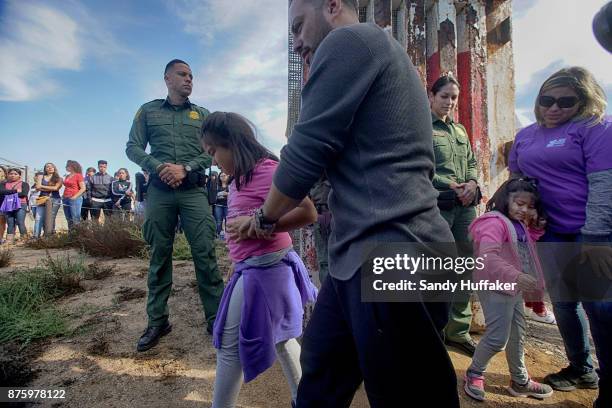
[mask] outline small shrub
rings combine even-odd
[[[146,244],[142,237],[141,228],[139,224],[133,222],[111,217],[105,220],[104,224],[88,223],[80,223],[74,229],[74,236],[80,247],[83,251],[92,256],[120,258],[129,257],[140,257],[145,249]]]
[[[13,340],[27,344],[34,339],[66,334],[68,330],[64,317],[52,303],[54,299],[81,291],[79,283],[86,269],[81,258],[74,260],[68,256],[52,258],[47,252],[47,257],[38,267],[19,271],[10,278],[0,281],[0,344]]]
[[[8,248],[0,248],[0,268],[1,268],[9,266],[13,259],[14,255],[12,251]]]
[[[82,279],[93,280],[101,280],[113,275],[115,273],[115,269],[116,265],[112,265],[108,266],[103,265],[99,262],[95,262],[89,265],[85,271]]]
[[[77,246],[73,235],[65,232],[57,233],[48,236],[44,236],[38,239],[34,239],[26,241],[25,246],[29,248],[36,249],[59,249],[64,248],[73,247]]]
[[[75,262],[69,255],[65,256],[51,257],[47,250],[47,256],[42,262],[43,267],[51,274],[52,283],[56,293],[56,297],[65,296],[82,291],[82,289],[79,284],[85,275],[86,269],[81,256]]]

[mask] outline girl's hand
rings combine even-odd
[[[528,292],[537,289],[537,280],[532,276],[528,274],[522,273],[517,277],[516,281],[517,287],[524,292]]]
[[[248,233],[250,228],[252,217],[248,216],[239,216],[226,223],[226,233],[230,239],[236,242],[239,242],[244,239],[249,239],[249,235]]]

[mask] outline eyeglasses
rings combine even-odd
[[[549,96],[540,96],[538,101],[540,106],[548,108],[552,107],[556,103],[559,108],[564,109],[571,108],[575,106],[579,101],[578,97],[571,96],[556,98]]]

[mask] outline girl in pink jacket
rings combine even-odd
[[[483,281],[509,283],[512,289],[503,292],[489,291],[477,291],[485,317],[486,331],[476,348],[471,364],[466,373],[464,380],[464,390],[470,397],[481,401],[485,399],[484,382],[484,373],[491,358],[499,352],[505,350],[511,377],[508,393],[518,397],[532,397],[540,399],[551,396],[553,392],[549,385],[537,383],[529,378],[524,362],[525,319],[523,305],[524,300],[536,300],[541,299],[544,288],[543,274],[536,250],[535,241],[543,232],[544,218],[540,200],[534,180],[523,178],[506,181],[497,191],[487,205],[487,212],[473,221],[469,228],[474,244],[475,256],[484,258],[484,268],[474,270],[474,282]]]

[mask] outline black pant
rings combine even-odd
[[[91,207],[90,214],[93,221],[98,222],[100,215],[100,210],[104,211],[105,218],[108,218],[112,216],[112,210],[113,204],[111,201],[105,202],[99,202],[92,200],[91,203]]]
[[[297,408],[336,408],[349,407],[358,386],[363,381],[372,408],[391,408],[408,406],[419,395],[432,407],[459,407],[456,375],[451,361],[436,328],[423,303],[412,302],[398,303],[366,303],[361,301],[360,271],[347,281],[341,281],[329,276],[324,283],[317,300],[312,317],[304,333],[301,355],[302,377],[298,391]]]

